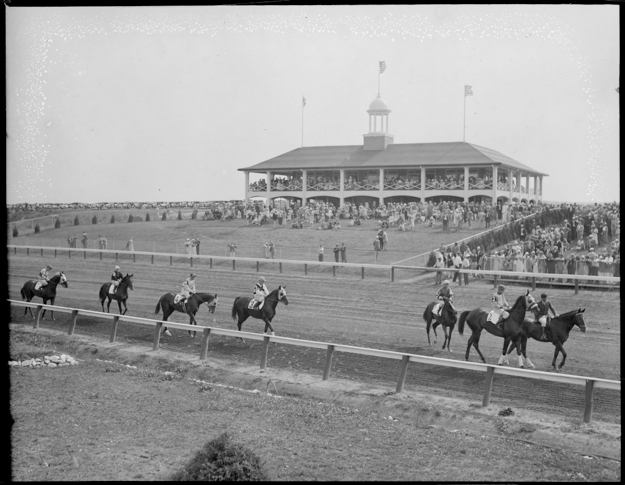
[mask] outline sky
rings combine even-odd
[[[6,8],[7,203],[223,200],[244,199],[244,174],[239,170],[303,146],[361,145],[370,125],[366,111],[379,92],[390,108],[389,129],[396,143],[456,142],[465,141],[496,150],[549,176],[543,179],[544,201],[579,202],[620,202],[619,169],[619,13],[617,5],[464,5],[364,6],[270,6]],[[472,86],[473,96],[464,97],[464,85]],[[386,70],[379,76],[379,61],[386,62]]]

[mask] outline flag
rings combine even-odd
[[[472,87],[468,85],[465,85],[465,97],[468,96],[473,96]]]
[[[305,107],[306,103],[306,101],[305,97],[302,96],[302,107]]]
[[[379,62],[380,66],[380,74],[384,72],[386,68],[386,64],[385,61],[381,61]]]

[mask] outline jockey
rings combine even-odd
[[[255,285],[254,290],[254,295],[253,299],[258,302],[255,306],[259,306],[264,301],[265,297],[270,293],[264,283],[266,282],[265,278],[261,276],[258,281]]]
[[[444,280],[443,285],[437,292],[435,298],[444,302],[440,305],[436,312],[439,317],[441,315],[443,306],[445,301],[449,301],[452,309],[455,311],[456,310],[453,304],[453,294],[449,286],[450,284],[449,280]]]
[[[40,289],[44,287],[48,284],[49,280],[48,271],[52,270],[52,266],[48,265],[40,271],[39,275],[40,279],[38,281],[38,288]]]
[[[547,294],[543,293],[540,300],[537,305],[538,305],[537,321],[541,324],[542,330],[541,340],[547,340],[546,331],[546,326],[548,326],[550,321],[549,315],[549,311],[552,311],[554,318],[558,316],[550,301],[547,300]]]
[[[183,282],[181,294],[183,298],[181,299],[180,303],[185,313],[186,313],[186,308],[185,304],[187,300],[190,296],[196,292],[195,283],[195,279],[196,275],[195,273],[191,273],[189,278],[188,278]]]
[[[505,287],[504,285],[498,285],[497,292],[493,295],[492,300],[492,305],[494,309],[495,314],[499,316],[497,324],[501,329],[503,320],[509,317],[509,314],[506,310],[510,309],[510,306],[506,300],[504,295]]]
[[[120,267],[116,265],[112,274],[111,279],[112,281],[109,292],[112,294],[116,292],[119,285],[123,278],[123,276],[120,270]]]

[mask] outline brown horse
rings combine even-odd
[[[22,298],[29,302],[36,296],[42,298],[44,304],[47,304],[48,300],[50,300],[50,304],[54,305],[56,294],[56,289],[59,283],[66,288],[68,288],[67,278],[62,271],[51,278],[46,286],[35,291],[36,280],[30,280],[26,282],[20,291]],[[29,310],[31,315],[34,318],[31,307],[25,308],[24,316]],[[45,308],[40,316],[43,318],[45,314]],[[54,319],[53,311],[51,311],[51,317],[53,321]]]
[[[453,307],[451,303],[448,299],[444,299],[443,306],[440,317],[431,312],[433,307],[440,302],[431,302],[426,308],[424,312],[423,317],[426,322],[426,328],[428,339],[428,343],[431,347],[430,336],[430,328],[432,328],[434,332],[434,345],[437,341],[436,327],[441,324],[444,330],[445,338],[442,348],[443,350],[447,347],[448,351],[452,352],[450,345],[451,335],[457,321],[457,312]],[[432,324],[432,320],[434,320],[433,326]]]
[[[523,368],[523,361],[521,353],[521,339],[523,335],[521,331],[521,324],[525,316],[526,311],[533,308],[537,304],[528,289],[526,294],[518,297],[515,303],[509,311],[509,316],[504,320],[502,330],[497,325],[487,321],[488,313],[480,308],[463,312],[460,316],[458,324],[458,331],[460,335],[463,335],[465,320],[471,330],[472,334],[468,341],[465,358],[468,362],[471,345],[473,345],[480,357],[483,363],[487,363],[479,349],[479,341],[482,330],[486,330],[495,336],[504,338],[504,343],[501,356],[498,362],[501,366],[505,359],[508,346],[510,341],[517,342],[517,351],[519,362],[519,367]]]
[[[165,293],[160,299],[155,308],[155,314],[158,314],[162,307],[163,315],[163,321],[166,321],[174,311],[182,312],[188,315],[190,319],[190,324],[197,325],[195,316],[199,308],[203,303],[207,303],[209,313],[214,313],[217,303],[217,294],[201,293],[192,293],[186,302],[184,307],[179,303],[174,304],[175,295],[171,293]],[[165,325],[160,333],[169,336],[172,336]],[[196,333],[189,331],[189,334],[195,337]]]
[[[586,332],[586,327],[583,316],[585,309],[580,308],[560,315],[552,319],[546,329],[547,341],[541,339],[542,333],[541,325],[533,319],[529,318],[524,319],[522,326],[523,337],[521,341],[522,348],[521,351],[526,362],[529,367],[536,368],[529,359],[526,354],[527,341],[529,337],[542,343],[552,343],[555,348],[552,364],[553,371],[560,372],[565,363],[567,356],[563,346],[567,340],[573,327],[577,325],[582,334]],[[560,352],[562,353],[562,360],[560,364],[556,366],[557,357]],[[507,353],[510,354],[517,344],[513,341]]]
[[[133,284],[132,280],[133,274],[127,274],[119,284],[117,289],[114,294],[110,294],[109,290],[112,283],[107,283],[103,284],[100,290],[99,295],[102,307],[102,311],[104,312],[104,302],[108,297],[107,310],[110,314],[110,306],[112,299],[117,300],[120,314],[124,315],[127,310],[126,302],[128,298],[128,288],[133,289]],[[124,309],[123,314],[121,310],[122,302],[124,306]]]
[[[271,322],[275,315],[278,302],[282,301],[287,306],[288,302],[286,291],[286,286],[279,286],[279,288],[269,293],[265,298],[264,305],[260,310],[247,308],[252,298],[246,297],[237,297],[234,302],[232,310],[232,319],[237,322],[237,327],[240,332],[242,324],[249,316],[265,321],[264,335],[269,331],[274,335],[274,333]]]

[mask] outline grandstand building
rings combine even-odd
[[[536,202],[542,199],[543,176],[547,176],[497,151],[466,142],[418,143],[394,144],[393,135],[388,133],[388,121],[391,111],[386,103],[379,95],[369,106],[369,132],[364,136],[363,145],[302,147],[240,170],[245,173],[245,200],[263,198],[269,201],[279,198],[305,203],[313,199],[332,202],[336,206],[349,202],[359,204],[363,202],[376,203],[449,200],[466,201]],[[250,185],[249,174],[263,174],[265,178]]]

